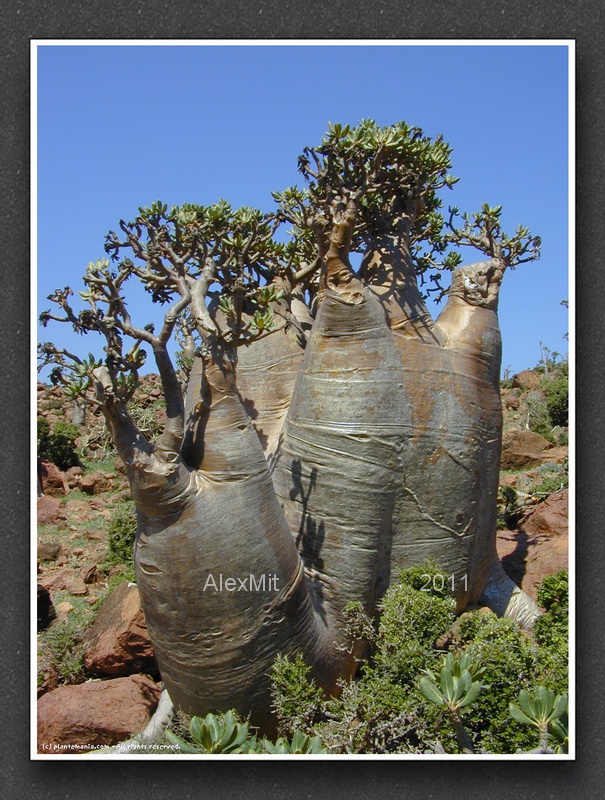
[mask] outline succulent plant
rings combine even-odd
[[[267,753],[276,754],[316,754],[328,752],[323,748],[321,738],[318,736],[311,737],[297,730],[290,741],[283,737],[279,737],[274,744],[266,739],[261,743]]]
[[[256,738],[250,735],[248,724],[238,722],[231,710],[219,717],[209,712],[203,720],[196,716],[192,717],[189,726],[189,732],[193,741],[192,743],[186,741],[171,731],[166,731],[166,737],[171,744],[178,748],[180,752],[192,754],[207,753],[211,754],[228,753],[241,753],[250,752],[256,746]]]
[[[426,674],[419,680],[418,687],[422,695],[431,702],[444,708],[448,714],[454,726],[458,743],[462,750],[466,752],[473,752],[473,746],[469,735],[464,727],[460,718],[460,710],[468,706],[476,700],[483,689],[487,688],[480,680],[486,670],[477,663],[472,663],[470,656],[466,653],[455,656],[450,652],[442,658],[439,675],[429,669],[423,670]]]
[[[567,752],[568,734],[566,721],[568,702],[567,695],[556,695],[554,691],[543,686],[538,686],[534,694],[530,695],[528,691],[524,689],[519,692],[518,705],[509,703],[510,716],[523,724],[535,726],[539,732],[540,737],[537,752],[548,752],[548,740],[549,732],[559,740],[554,752]]]

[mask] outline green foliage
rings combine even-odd
[[[528,426],[531,431],[545,437],[550,440],[553,426],[548,410],[547,402],[542,391],[535,390],[528,392],[525,400],[527,409],[528,419]]]
[[[79,430],[77,426],[63,421],[56,422],[52,430],[47,420],[43,417],[37,417],[37,443],[38,457],[56,464],[61,470],[65,470],[72,466],[80,465],[76,450],[75,440],[79,435]]]
[[[560,721],[567,714],[568,700],[567,695],[556,695],[555,692],[543,686],[538,686],[535,692],[530,693],[524,689],[519,692],[518,705],[510,702],[509,707],[510,716],[520,723],[536,728],[540,737],[538,745],[539,750],[543,752],[547,749],[549,733],[553,734],[558,741],[557,746],[560,752],[567,752],[568,737],[566,720]]]
[[[419,693],[416,684],[420,671],[436,664],[438,656],[434,648],[435,642],[453,623],[456,605],[441,587],[448,582],[432,581],[433,576],[445,577],[434,563],[429,562],[403,571],[398,582],[386,592],[382,605],[382,613],[377,633],[358,603],[348,607],[348,626],[345,639],[371,641],[377,649],[370,664],[363,664],[356,679],[341,686],[341,696],[324,701],[320,690],[309,679],[309,670],[299,656],[294,662],[279,658],[272,676],[274,703],[281,730],[288,732],[299,730],[309,735],[319,735],[330,752],[407,752],[430,751],[435,747],[439,716],[443,713]],[[444,741],[455,747],[454,735],[446,732]]]
[[[549,380],[543,380],[541,385],[546,396],[546,404],[550,420],[553,426],[560,426],[564,427],[568,425],[568,413],[569,393],[568,374],[567,363],[563,362],[559,367],[555,375]]]
[[[474,702],[485,687],[480,680],[485,672],[484,668],[472,663],[470,657],[465,653],[454,656],[450,651],[442,659],[438,675],[430,669],[425,670],[426,675],[420,678],[418,685],[421,694],[429,701],[450,711],[458,711]]]
[[[218,754],[254,752],[256,737],[251,736],[248,724],[240,722],[232,711],[228,711],[223,715],[217,716],[211,713],[207,714],[203,720],[196,716],[191,718],[189,726],[189,742],[169,729],[165,734],[166,739],[182,753],[195,754]]]
[[[521,723],[531,725],[539,729],[547,726],[553,721],[559,719],[567,710],[567,703],[568,699],[566,695],[560,696],[543,686],[539,686],[533,694],[524,689],[519,692],[518,705],[510,703],[509,707],[511,716]]]
[[[261,744],[265,752],[273,754],[313,754],[326,753],[327,751],[323,746],[321,738],[317,736],[310,737],[300,731],[296,731],[290,740],[280,736],[274,744],[268,740],[262,740]]]
[[[374,658],[375,666],[385,673],[392,675],[394,680],[412,685],[420,671],[426,668],[434,658],[433,649],[436,641],[451,625],[455,616],[455,601],[446,595],[447,581],[427,580],[427,576],[445,576],[431,561],[401,572],[398,582],[389,588],[383,600],[377,642],[377,651]],[[421,589],[426,585],[428,590]]]
[[[108,527],[108,540],[109,548],[106,560],[106,564],[123,564],[128,565],[132,564],[134,543],[136,535],[137,521],[136,509],[133,501],[129,500],[118,504],[110,519]]]
[[[319,718],[323,704],[324,698],[322,690],[310,677],[311,670],[306,664],[301,654],[297,655],[292,661],[287,657],[278,655],[271,670],[271,687],[272,706],[278,718],[279,730],[281,734],[290,735],[297,731],[310,732],[315,721]]]
[[[555,574],[545,577],[538,591],[538,602],[547,609],[546,613],[539,617],[534,626],[533,634],[538,647],[538,665],[540,682],[560,694],[566,693],[568,688],[569,643],[568,616],[568,571],[562,570]]]
[[[56,621],[43,633],[39,635],[39,653],[44,661],[50,664],[56,669],[60,682],[66,684],[75,684],[82,683],[86,678],[84,666],[84,647],[82,641],[83,633],[89,621],[88,617],[83,618],[70,614],[65,619]]]
[[[513,620],[500,618],[491,613],[485,614],[472,613],[461,618],[457,634],[457,644],[473,662],[480,662],[484,670],[483,679],[490,689],[481,693],[465,715],[465,725],[475,742],[476,748],[494,753],[514,752],[518,749],[527,750],[532,744],[531,736],[523,729],[519,730],[509,716],[509,703],[517,698],[520,688],[531,688],[538,673],[538,651],[536,645]]]
[[[548,611],[565,608],[568,608],[569,598],[568,571],[563,569],[556,573],[545,577],[542,582],[538,591],[537,596],[539,604]]]
[[[175,752],[190,754],[316,754],[325,752],[320,736],[310,736],[300,731],[295,731],[291,738],[280,736],[274,743],[266,738],[259,739],[251,731],[248,722],[242,722],[234,711],[230,710],[223,714],[217,715],[210,713],[203,719],[194,715],[188,720],[181,715],[173,725],[179,732],[170,729],[166,731],[165,738],[174,748]]]

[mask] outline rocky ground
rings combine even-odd
[[[160,695],[160,680],[130,564],[116,562],[109,552],[107,531],[111,519],[130,495],[122,463],[110,448],[102,421],[87,411],[77,443],[82,454],[81,465],[62,471],[54,464],[44,460],[39,471],[43,494],[38,497],[38,740],[40,753],[78,752],[115,744],[141,730],[154,712]],[[528,408],[539,389],[540,374],[528,370],[514,377],[502,392],[504,419],[498,550],[507,573],[533,598],[543,577],[568,566],[568,511],[566,430],[554,431],[554,442],[526,429]],[[162,423],[161,392],[158,375],[146,376],[136,398],[137,424],[153,433]],[[52,426],[78,414],[64,399],[60,389],[38,384],[38,414]]]

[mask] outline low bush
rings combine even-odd
[[[76,450],[75,441],[79,434],[78,426],[62,421],[56,422],[52,430],[47,420],[43,417],[37,417],[37,450],[39,459],[50,461],[63,471],[73,466],[79,466],[80,462]]]
[[[137,521],[136,507],[131,499],[118,504],[109,522],[108,529],[108,540],[109,548],[106,560],[107,565],[122,564],[129,566],[133,564],[133,548],[136,535]]]

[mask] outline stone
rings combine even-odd
[[[65,471],[66,478],[69,488],[76,488],[79,482],[79,478],[83,473],[82,467],[76,466],[72,466]]]
[[[37,588],[37,630],[38,632],[48,627],[52,621],[56,618],[57,614],[51,599],[50,592],[42,584],[38,583]]]
[[[57,498],[47,495],[45,495],[37,498],[37,521],[38,525],[48,524],[52,524],[60,520],[65,518],[61,502]]]
[[[39,473],[44,495],[49,495],[55,497],[61,497],[65,495],[69,492],[69,483],[66,474],[57,467],[54,463],[42,459],[39,463]]]
[[[511,579],[536,601],[538,588],[544,577],[568,568],[568,490],[564,490],[552,494],[543,501],[525,510],[519,518],[517,531],[499,531],[497,537],[497,550],[505,570]]]
[[[517,410],[520,406],[520,399],[513,395],[508,395],[504,401],[504,405],[506,409],[511,410]]]
[[[63,601],[56,606],[57,618],[58,622],[64,620],[74,609],[73,605],[66,601]]]
[[[94,623],[85,633],[83,638],[84,650],[84,663],[87,670],[93,675],[127,675],[140,672],[144,672],[155,675],[159,674],[143,611],[141,607],[138,590],[136,586],[124,581],[105,598],[98,611]]]
[[[568,490],[564,489],[549,495],[542,501],[530,507],[520,516],[518,524],[527,533],[532,535],[559,536],[568,536]]]
[[[109,477],[100,472],[96,472],[94,473],[80,476],[79,487],[85,494],[98,494],[107,490],[110,485]]]
[[[513,376],[511,384],[513,388],[518,388],[524,391],[530,391],[534,390],[539,386],[541,379],[541,375],[531,370],[524,370]]]
[[[85,584],[89,585],[98,581],[99,579],[99,573],[97,565],[93,563],[94,564],[87,564],[82,566],[80,572],[81,577]]]
[[[563,464],[568,457],[569,453],[569,450],[567,446],[555,446],[545,451],[542,457],[544,463],[548,463]]]
[[[38,716],[38,752],[43,754],[54,753],[79,753],[89,751],[99,746],[111,746],[129,738],[145,728],[157,706],[161,691],[160,686],[146,675],[133,675],[109,680],[95,680],[80,684],[59,687],[42,695],[37,702]]]
[[[510,429],[504,433],[502,440],[501,469],[514,469],[538,465],[544,462],[546,451],[553,448],[552,444],[545,438],[529,430]]]
[[[68,569],[64,569],[57,572],[50,574],[45,578],[40,581],[44,587],[50,591],[68,590],[73,596],[82,596],[88,594],[88,590],[83,580]]]
[[[60,555],[66,555],[63,547],[60,543],[52,542],[39,542],[37,548],[37,557],[39,561],[56,561]]]

